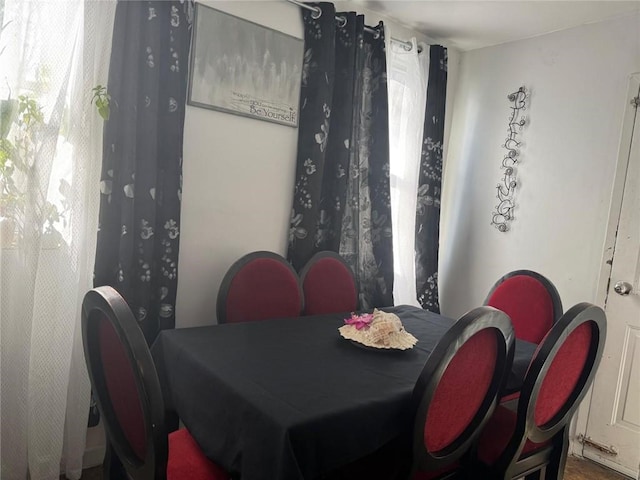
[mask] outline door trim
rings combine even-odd
[[[618,150],[617,160],[605,239],[603,247],[595,303],[605,309],[616,238],[616,234],[621,212],[624,187],[626,179],[631,150],[631,144],[634,127],[634,117],[636,122],[640,122],[640,108],[636,109],[631,103],[631,99],[639,95],[640,89],[640,72],[631,75],[625,101],[626,106],[621,127],[621,135]],[[590,388],[578,410],[572,422],[570,433],[570,442],[569,453],[575,456],[583,457],[583,446],[577,439],[579,435],[585,435],[591,402],[592,394],[592,388]]]

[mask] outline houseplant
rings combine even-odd
[[[39,132],[45,125],[43,112],[36,100],[28,95],[21,95],[16,99],[9,98],[0,102],[0,240],[2,248],[14,246],[25,236],[25,221],[29,202],[26,186],[30,179],[36,172],[37,137]],[[50,236],[57,234],[54,224],[64,218],[65,212],[59,210],[57,206],[46,200],[43,204],[33,215],[35,228],[44,234]]]

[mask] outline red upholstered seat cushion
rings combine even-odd
[[[302,299],[296,275],[282,262],[269,258],[260,258],[252,261],[243,267],[233,278],[230,285],[225,303],[226,307],[226,322],[237,322],[261,320],[274,318],[295,317],[300,315]]]
[[[513,400],[519,399],[520,395],[519,391],[504,396],[500,398],[499,403],[505,403],[509,402]]]
[[[499,404],[492,416],[487,423],[480,437],[478,448],[478,458],[487,465],[493,465],[505,449],[514,432],[517,416],[515,412]],[[538,444],[527,440],[523,449],[521,457],[545,446],[547,443]]]
[[[351,273],[345,265],[335,258],[327,257],[317,260],[306,273],[303,283],[305,302],[305,314],[312,315],[330,313],[350,312],[355,310],[357,306],[357,294],[355,284]]]
[[[99,337],[100,355],[104,373],[107,390],[118,423],[134,454],[142,461],[146,458],[146,444],[147,440],[142,406],[136,385],[135,376],[131,362],[128,357],[125,348],[112,324],[105,316],[99,319],[99,328],[98,333]]]
[[[497,338],[493,329],[484,329],[472,336],[459,349],[451,360],[437,386],[426,417],[424,432],[424,440],[426,449],[430,452],[437,452],[448,446],[460,436],[468,426],[478,411],[486,395],[495,371],[497,352]]]
[[[552,299],[544,285],[536,279],[527,275],[517,275],[506,280],[496,288],[488,300],[487,305],[492,306],[506,313],[511,319],[516,337],[523,340],[534,343],[539,343],[554,323],[554,311]]]
[[[174,432],[169,435],[169,451],[167,471],[167,480],[229,480],[229,475],[213,462],[208,459],[203,453],[189,432],[185,429],[181,429]]]
[[[537,425],[542,426],[551,420],[562,408],[574,390],[584,369],[590,348],[594,323],[589,321],[580,325],[571,332],[557,352],[543,381],[536,404],[534,418]]]

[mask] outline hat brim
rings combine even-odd
[[[340,335],[344,338],[359,343],[368,347],[379,349],[385,349],[404,350],[411,349],[418,342],[417,338],[405,330],[390,333],[388,337],[388,344],[374,342],[368,337],[366,329],[359,330],[355,327],[351,325],[344,325],[339,328]]]

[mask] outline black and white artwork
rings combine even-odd
[[[304,45],[302,40],[200,4],[196,4],[195,28],[191,62],[188,104],[213,109],[278,123],[294,127],[298,126],[300,90]]]

